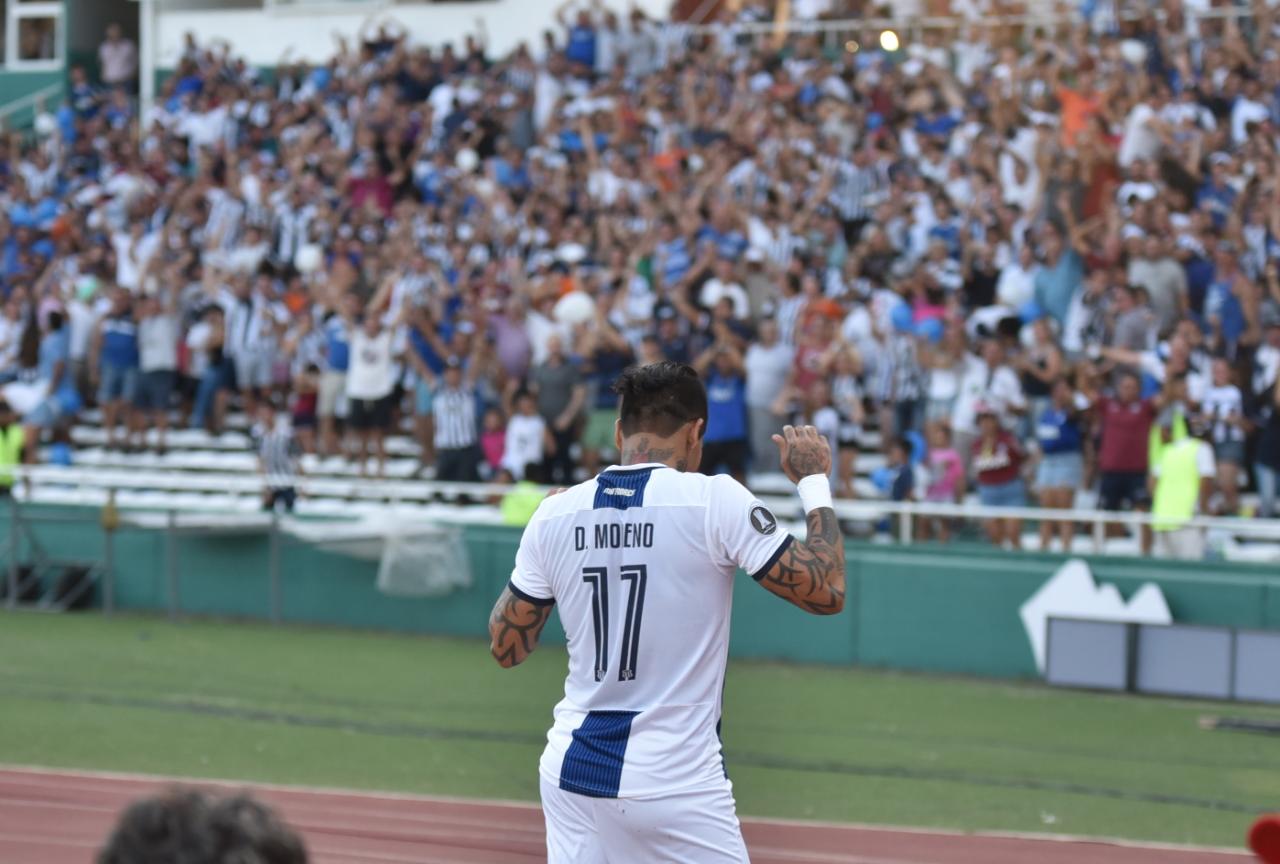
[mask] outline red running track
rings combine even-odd
[[[193,785],[249,789],[282,812],[287,821],[304,835],[313,861],[319,864],[525,864],[545,860],[541,810],[523,803],[473,801],[415,796],[197,781]],[[767,820],[745,820],[743,829],[755,864],[1066,864],[1244,864],[1246,853],[1170,846],[1140,846],[1113,842],[951,833]],[[11,768],[0,770],[0,861],[4,864],[89,864],[124,805],[182,781],[172,778]]]

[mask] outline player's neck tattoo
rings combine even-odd
[[[621,458],[622,464],[627,465],[657,462],[666,463],[676,455],[673,447],[653,447],[649,436],[642,435],[624,445]],[[685,471],[685,460],[681,457],[676,465],[677,470]]]

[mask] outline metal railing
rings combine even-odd
[[[0,106],[0,130],[7,129],[9,118],[22,111],[29,109],[37,111],[51,98],[60,97],[64,90],[64,84],[60,81],[39,89]]]
[[[871,522],[897,516],[896,537],[903,542],[912,542],[918,519],[939,519],[983,522],[995,519],[1062,522],[1091,526],[1096,551],[1101,553],[1108,526],[1134,528],[1158,526],[1169,521],[1149,513],[1133,511],[1123,512],[1081,508],[994,507],[978,505],[925,502],[899,502],[871,499],[836,499],[835,510],[841,520]],[[92,498],[84,503],[100,503],[131,490],[146,492],[222,494],[245,498],[260,497],[267,487],[260,476],[246,473],[83,469],[53,466],[36,466],[19,469],[17,473],[43,489],[70,488],[90,491]],[[508,484],[447,482],[411,479],[299,477],[297,488],[308,498],[380,502],[396,507],[463,500],[479,505],[515,489]],[[1236,517],[1196,517],[1180,525],[1239,538],[1280,542],[1280,519],[1252,519]],[[797,496],[771,494],[760,483],[755,490],[761,500],[783,518],[803,520],[803,512]],[[191,511],[210,512],[208,507],[191,506]],[[23,495],[21,482],[16,494]]]

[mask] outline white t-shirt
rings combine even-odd
[[[1151,121],[1156,119],[1155,110],[1145,103],[1138,103],[1125,118],[1117,160],[1122,167],[1127,167],[1138,159],[1150,160],[1158,154],[1160,149],[1160,139],[1158,134],[1151,126]]]
[[[792,542],[770,513],[746,488],[729,477],[682,473],[659,463],[607,468],[601,475],[542,502],[522,537],[509,587],[518,596],[533,603],[556,603],[567,636],[569,660],[564,699],[554,708],[554,721],[540,764],[541,777],[565,790],[594,797],[623,798],[658,795],[724,780],[719,726],[734,578],[737,568],[760,577]]]
[[[780,341],[769,347],[756,342],[747,349],[744,359],[746,375],[746,404],[754,408],[767,408],[772,405],[784,387],[794,359],[794,349]]]
[[[174,314],[161,314],[142,319],[138,325],[139,367],[142,372],[159,371],[176,371],[177,365],[178,322]]]
[[[743,320],[749,317],[749,299],[745,290],[740,284],[733,282],[724,282],[717,278],[713,278],[706,281],[701,288],[699,299],[702,306],[709,310],[713,308],[723,297],[729,297],[733,305],[733,314],[736,319]]]
[[[976,433],[976,409],[979,402],[988,401],[1004,421],[1010,409],[1025,407],[1026,402],[1018,376],[1007,366],[1001,366],[991,373],[986,362],[977,357],[969,356],[960,383],[959,394],[953,407],[952,428],[957,432]]]
[[[116,257],[116,282],[120,286],[136,293],[140,288],[141,272],[147,262],[156,251],[159,244],[159,236],[155,233],[143,235],[135,244],[130,234],[120,231],[111,237]]]
[[[346,380],[346,393],[348,398],[370,401],[381,399],[390,394],[394,386],[394,357],[392,349],[392,332],[383,330],[371,338],[361,328],[352,335],[350,353],[350,364]]]
[[[542,461],[546,423],[543,417],[535,413],[529,416],[518,414],[512,416],[508,422],[505,434],[505,443],[501,466],[509,471],[516,480],[524,479],[528,466]]]

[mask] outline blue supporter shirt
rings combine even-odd
[[[596,36],[594,28],[590,26],[575,25],[569,29],[567,45],[565,49],[565,56],[570,62],[582,65],[594,70],[596,57]]]
[[[103,320],[100,359],[103,365],[118,368],[127,368],[136,367],[139,362],[139,354],[136,322],[129,316],[114,316]]]
[[[342,317],[335,315],[327,320],[324,325],[325,345],[325,359],[328,370],[336,372],[345,372],[349,370],[350,356],[350,343],[347,325]]]
[[[1210,284],[1206,296],[1204,310],[1205,317],[1209,319],[1217,318],[1220,325],[1223,341],[1233,349],[1246,328],[1246,322],[1241,303],[1232,291],[1230,281],[1215,281]]]
[[[1082,448],[1082,436],[1077,422],[1069,412],[1050,406],[1043,411],[1037,421],[1036,430],[1037,439],[1044,454],[1079,452]]]
[[[661,263],[661,274],[664,286],[671,287],[684,278],[692,266],[692,259],[686,242],[682,236],[671,241],[658,244],[657,249],[658,257]]]
[[[1232,187],[1225,185],[1220,187],[1216,186],[1211,181],[1204,184],[1197,193],[1196,206],[1209,212],[1215,227],[1221,229],[1233,207],[1237,192]]]
[[[707,380],[708,419],[704,441],[711,443],[742,440],[747,437],[746,418],[746,384],[743,376],[723,376],[713,368]]]
[[[416,327],[410,327],[408,332],[410,344],[427,367],[434,375],[441,375],[446,367],[445,359],[438,354],[430,343]],[[443,344],[448,345],[452,338],[452,327],[443,324],[438,330],[438,335]]]
[[[70,359],[70,327],[64,326],[60,330],[47,333],[40,341],[38,359],[38,373],[40,380],[48,381],[52,379],[55,368],[59,362],[65,364],[59,387],[54,396],[60,404],[62,410],[67,413],[78,411],[80,407],[80,398],[75,386],[74,377],[67,366]]]

